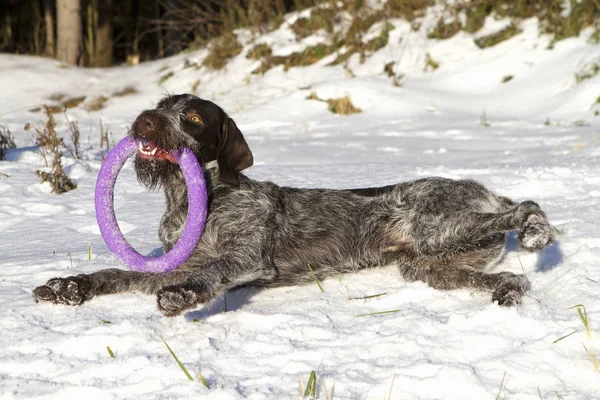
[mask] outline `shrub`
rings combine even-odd
[[[41,150],[47,165],[46,155],[50,153],[53,157],[52,167],[50,172],[46,172],[38,169],[35,174],[41,177],[42,183],[47,182],[51,185],[53,193],[61,194],[76,188],[77,186],[66,174],[63,168],[61,161],[63,150],[66,149],[63,139],[58,137],[55,129],[56,125],[54,121],[53,116],[48,107],[44,105],[44,111],[48,119],[42,131],[36,128],[38,134],[37,143]]]

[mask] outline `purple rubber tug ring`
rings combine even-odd
[[[95,190],[95,202],[96,216],[101,234],[108,248],[125,264],[132,270],[142,272],[165,273],[175,269],[185,262],[192,254],[200,238],[205,226],[207,211],[207,197],[205,179],[199,163],[193,152],[188,148],[170,152],[181,168],[188,190],[188,214],[183,233],[172,249],[167,253],[159,257],[154,258],[141,255],[127,242],[119,228],[114,211],[114,186],[118,175],[126,160],[138,151],[138,143],[132,138],[128,136],[116,145],[107,155],[100,169]]]

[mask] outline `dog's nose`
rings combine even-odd
[[[138,136],[146,138],[151,139],[155,136],[159,123],[158,117],[154,115],[147,113],[142,113],[137,119],[134,125],[134,130]]]
[[[154,131],[158,125],[158,119],[153,115],[142,115],[142,120],[140,121],[143,129],[147,131]]]
[[[143,122],[145,129],[150,130],[155,130],[158,124],[156,120],[156,117],[146,116],[143,117]]]

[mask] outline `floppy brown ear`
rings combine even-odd
[[[220,178],[223,182],[236,186],[240,185],[237,177],[237,173],[253,165],[253,156],[242,134],[231,117],[227,119],[223,125],[218,139],[217,154],[217,161],[219,166]]]

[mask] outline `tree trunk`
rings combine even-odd
[[[174,13],[178,7],[178,2],[175,0],[168,0],[164,2],[165,10],[165,14],[163,18],[167,23],[167,27],[164,36],[164,55],[169,56],[174,55],[181,51],[181,32],[176,27],[177,22]]]
[[[82,37],[81,14],[81,7],[80,0],[57,0],[57,35],[58,39],[57,48],[57,59],[67,63],[76,65],[80,63],[82,52]]]
[[[100,67],[108,67],[112,65],[113,53],[112,31],[113,9],[113,0],[98,0],[97,21],[95,42],[95,66]]]
[[[165,57],[165,47],[163,34],[162,29],[158,29],[157,32],[158,54],[159,58],[161,58]],[[156,19],[160,19],[161,17],[160,7],[158,1],[155,4],[155,11],[154,9]]]
[[[53,0],[44,0],[44,10],[45,32],[45,38],[44,55],[51,57],[55,57],[55,44],[54,21],[54,13],[53,9],[54,7]]]

